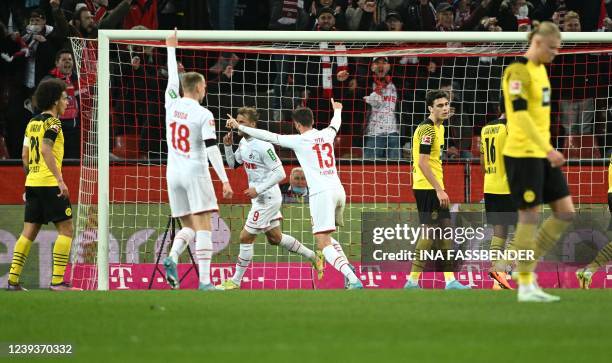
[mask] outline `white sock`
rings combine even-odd
[[[344,256],[340,255],[333,245],[329,245],[322,250],[323,253],[327,262],[340,272],[348,279],[350,283],[354,283],[358,281],[358,278],[349,266],[349,262]]]
[[[236,266],[235,272],[231,280],[238,285],[240,285],[244,274],[246,271],[252,259],[253,255],[254,244],[250,243],[251,244],[240,244],[240,251],[238,256],[238,260]]]
[[[295,238],[289,235],[282,234],[282,238],[280,244],[284,248],[289,251],[300,255],[310,260],[315,260],[315,253],[311,250],[306,247]]]
[[[330,237],[331,239],[332,246],[334,247],[336,251],[348,261],[349,261],[345,253],[344,252],[342,247],[340,243],[332,237]]]
[[[174,263],[178,263],[179,256],[183,253],[186,248],[195,238],[195,231],[188,227],[183,227],[175,236],[169,256]]]
[[[202,230],[196,232],[196,259],[198,263],[199,271],[199,279],[202,284],[211,284],[210,275],[210,270],[211,260],[213,252],[213,246],[211,238],[212,233],[209,231]]]

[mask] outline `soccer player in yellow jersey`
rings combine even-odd
[[[444,143],[444,120],[448,119],[450,111],[450,97],[447,92],[440,90],[427,92],[426,99],[426,104],[430,114],[428,118],[418,126],[414,133],[412,146],[413,172],[413,191],[415,196],[420,223],[426,226],[450,226],[449,198],[444,187],[441,156]],[[410,277],[403,288],[412,289],[419,288],[418,279],[425,266],[425,261],[417,260],[413,261]],[[453,272],[445,268],[444,275],[447,289],[470,289],[455,279]],[[416,253],[418,258],[420,251],[432,249],[433,240],[423,235],[416,244]],[[440,250],[447,250],[452,248],[452,240],[441,240],[438,246]],[[453,264],[445,263],[446,267]]]
[[[545,66],[554,59],[560,46],[560,33],[557,26],[549,21],[534,25],[528,37],[529,47],[525,55],[507,67],[504,72],[502,83],[507,120],[508,136],[503,152],[510,190],[515,205],[519,210],[518,221],[513,244],[517,250],[534,250],[535,261],[517,261],[518,279],[518,302],[548,302],[559,301],[558,297],[546,293],[538,287],[533,272],[539,258],[545,255],[558,240],[574,218],[575,211],[565,178],[560,168],[566,160],[561,153],[553,148],[550,141],[550,117],[551,89]],[[538,218],[541,204],[548,204],[553,212],[552,216],[545,220],[538,231]]]
[[[503,251],[505,246],[509,226],[517,224],[517,213],[510,194],[502,152],[506,142],[507,134],[506,119],[502,100],[500,107],[501,114],[498,119],[488,123],[482,128],[481,135],[480,163],[484,176],[484,195],[487,223],[493,226],[493,236],[491,243],[490,250]],[[494,289],[512,289],[506,278],[505,266],[499,268],[493,263],[488,275],[495,280]]]
[[[59,234],[53,248],[53,269],[50,289],[56,291],[77,290],[64,281],[64,273],[69,259],[73,230],[71,205],[69,199],[69,191],[62,177],[61,168],[64,151],[64,139],[59,118],[67,107],[68,99],[65,82],[58,80],[48,80],[40,83],[33,96],[35,105],[42,112],[31,119],[26,128],[22,154],[23,165],[27,176],[25,184],[26,194],[24,228],[16,244],[10,269],[7,291],[25,291],[19,280],[32,243],[43,225],[53,221]]]
[[[592,262],[588,264],[585,268],[577,270],[576,274],[580,287],[584,289],[589,289],[592,281],[592,277],[595,272],[609,262],[612,261],[612,242],[610,242],[600,250]],[[609,190],[608,188],[608,205],[610,213],[612,214],[612,156],[611,158],[608,171]],[[612,216],[608,228],[608,232],[612,231]]]

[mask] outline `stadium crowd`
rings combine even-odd
[[[0,159],[20,158],[24,127],[34,112],[31,97],[38,83],[47,78],[63,79],[68,85],[69,105],[61,120],[66,140],[66,159],[80,159],[80,92],[76,74],[76,65],[70,37],[95,39],[99,29],[183,29],[317,31],[349,30],[380,31],[529,31],[532,21],[553,20],[565,31],[612,31],[612,1],[606,0],[317,0],[7,0],[0,2]],[[263,60],[232,53],[206,54],[204,65],[196,64],[195,57],[186,57],[183,67],[206,73],[211,95],[217,94],[215,115],[223,115],[233,107],[244,106],[233,101],[234,93],[265,94],[268,101],[262,114],[269,127],[290,132],[290,123],[284,123],[294,106],[309,105],[324,125],[330,120],[329,97],[340,100],[352,117],[340,133],[340,152],[369,159],[399,159],[409,156],[411,133],[425,116],[424,95],[428,89],[441,88],[452,94],[452,114],[449,123],[446,158],[471,158],[478,149],[475,138],[484,123],[497,115],[500,81],[493,73],[501,73],[505,60],[495,57],[445,58],[441,57],[384,57],[372,58],[319,57],[315,60],[285,55],[273,55]],[[592,157],[607,156],[612,150],[612,97],[610,86],[611,58],[609,54],[560,55],[549,69],[553,88],[556,147],[569,149],[582,146],[584,135],[591,135]],[[158,48],[130,46],[128,50],[117,52],[120,70],[111,73],[129,76],[112,78],[113,136],[140,135],[139,147],[148,158],[163,152],[161,91],[165,87],[162,50]],[[260,82],[256,73],[265,67],[268,79]],[[264,90],[248,88],[247,84],[263,84]],[[320,76],[330,70],[331,84]]]

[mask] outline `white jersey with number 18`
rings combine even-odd
[[[186,176],[209,176],[208,163],[205,140],[216,140],[214,116],[208,109],[203,107],[194,99],[180,97],[179,92],[180,87],[174,48],[168,48],[168,83],[165,94],[166,124],[166,139],[168,150],[168,169]]]

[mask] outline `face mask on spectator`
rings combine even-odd
[[[298,195],[305,195],[306,191],[306,189],[305,187],[297,186],[292,185],[291,188],[294,193]]]
[[[26,28],[26,32],[34,34],[40,33],[42,30],[43,26],[41,25],[28,25]]]

